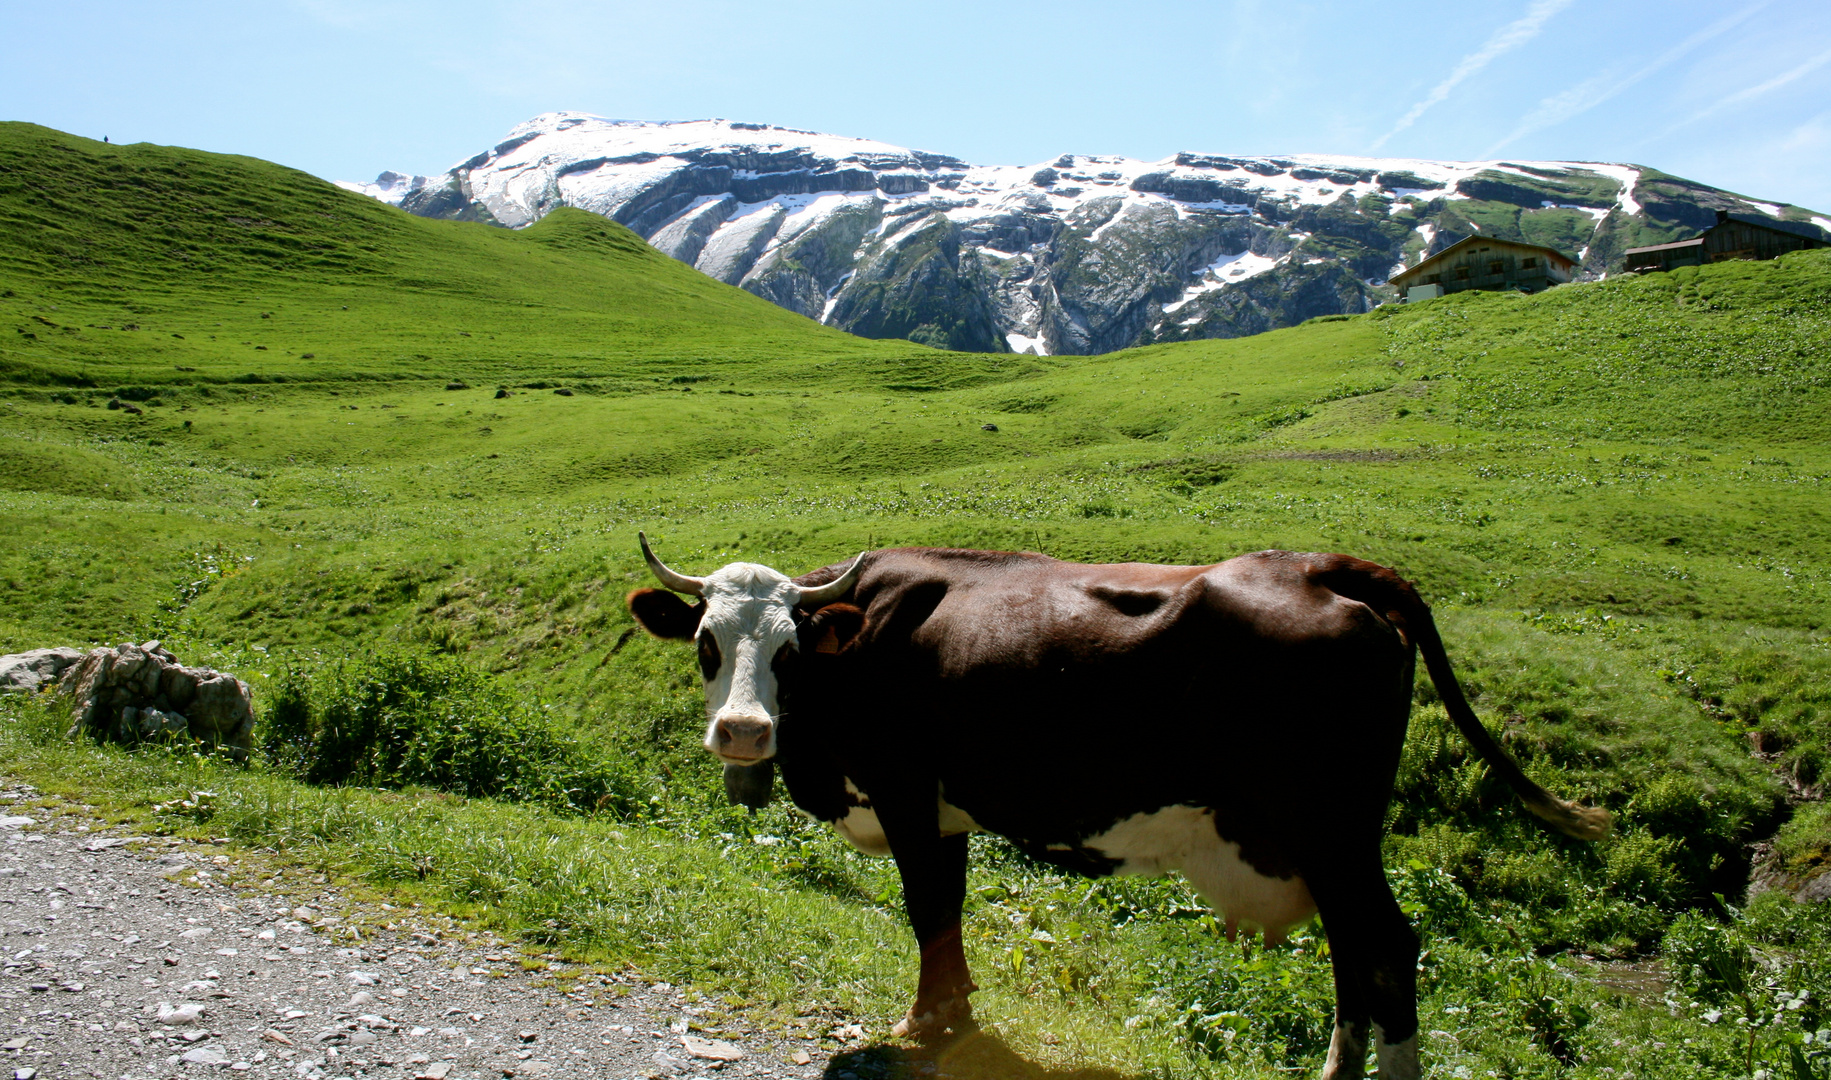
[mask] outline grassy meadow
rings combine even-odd
[[[179,755],[64,744],[49,704],[0,698],[8,770],[163,828],[198,828],[268,846],[571,950],[697,987],[745,1022],[887,1031],[913,992],[915,961],[891,864],[863,858],[778,805],[753,818],[724,806],[715,765],[698,747],[702,697],[688,649],[635,634],[621,598],[645,580],[635,530],[687,573],[746,558],[795,574],[873,547],[914,544],[1030,549],[1070,559],[1208,562],[1262,548],[1344,551],[1400,568],[1431,601],[1475,708],[1542,782],[1616,812],[1618,835],[1586,846],[1539,828],[1466,751],[1426,683],[1420,684],[1388,840],[1388,871],[1425,939],[1423,1043],[1432,1077],[1831,1077],[1831,913],[1772,889],[1743,906],[1749,880],[1794,885],[1831,865],[1831,498],[1831,251],[1561,288],[1536,296],[1467,294],[1259,335],[1076,358],[959,354],[842,335],[694,273],[604,219],[564,210],[521,232],[419,219],[266,162],[170,148],[101,145],[29,125],[0,123],[0,652],[160,637],[186,661],[231,669],[255,685],[267,753],[247,771]],[[980,837],[966,927],[987,1033],[942,1064],[957,1075],[1260,1077],[1316,1071],[1326,1048],[1332,994],[1321,927],[1276,950],[1228,944],[1180,881],[1063,879]],[[867,1073],[902,1069],[876,1035],[852,1060]],[[323,733],[355,724],[389,752],[330,744]]]

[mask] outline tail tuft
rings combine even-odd
[[[1529,811],[1566,835],[1583,841],[1599,841],[1613,832],[1613,818],[1608,810],[1598,807],[1588,807],[1556,798],[1545,792],[1544,799],[1525,799]]]

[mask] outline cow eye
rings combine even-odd
[[[700,633],[697,639],[697,654],[704,681],[710,682],[715,679],[722,663],[722,655],[714,637],[708,633]]]

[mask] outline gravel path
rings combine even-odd
[[[0,781],[0,1053],[17,1080],[88,1077],[126,1080],[233,1075],[459,1080],[523,1077],[641,1078],[707,1075],[849,1080],[936,1072],[930,1061],[892,1062],[841,1021],[808,1018],[782,1036],[719,1031],[732,1018],[674,987],[528,954],[417,907],[357,908],[321,877],[254,852],[166,837],[138,837],[113,829],[78,804],[50,800],[25,785]]]

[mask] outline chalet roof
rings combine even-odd
[[[1623,255],[1669,250],[1691,246],[1702,245],[1711,231],[1725,224],[1733,222],[1771,232],[1812,241],[1823,241],[1818,228],[1810,223],[1786,221],[1761,215],[1718,210],[1716,224],[1702,233],[1688,239],[1661,244],[1630,248]]]
[[[1630,248],[1625,250],[1624,255],[1671,250],[1689,247],[1701,246],[1704,242],[1704,236],[1697,236],[1689,239],[1661,244]]]
[[[1477,233],[1458,241],[1415,265],[1391,276],[1390,283],[1397,285],[1402,279],[1413,276],[1454,255],[1463,253],[1466,246],[1479,243],[1506,247],[1522,251],[1542,254],[1568,266],[1576,266],[1576,260],[1552,248],[1522,242],[1487,236]]]
[[[1717,210],[1717,225],[1732,221],[1770,231],[1808,239],[1823,240],[1823,234],[1819,228],[1808,222],[1789,221],[1763,215]]]

